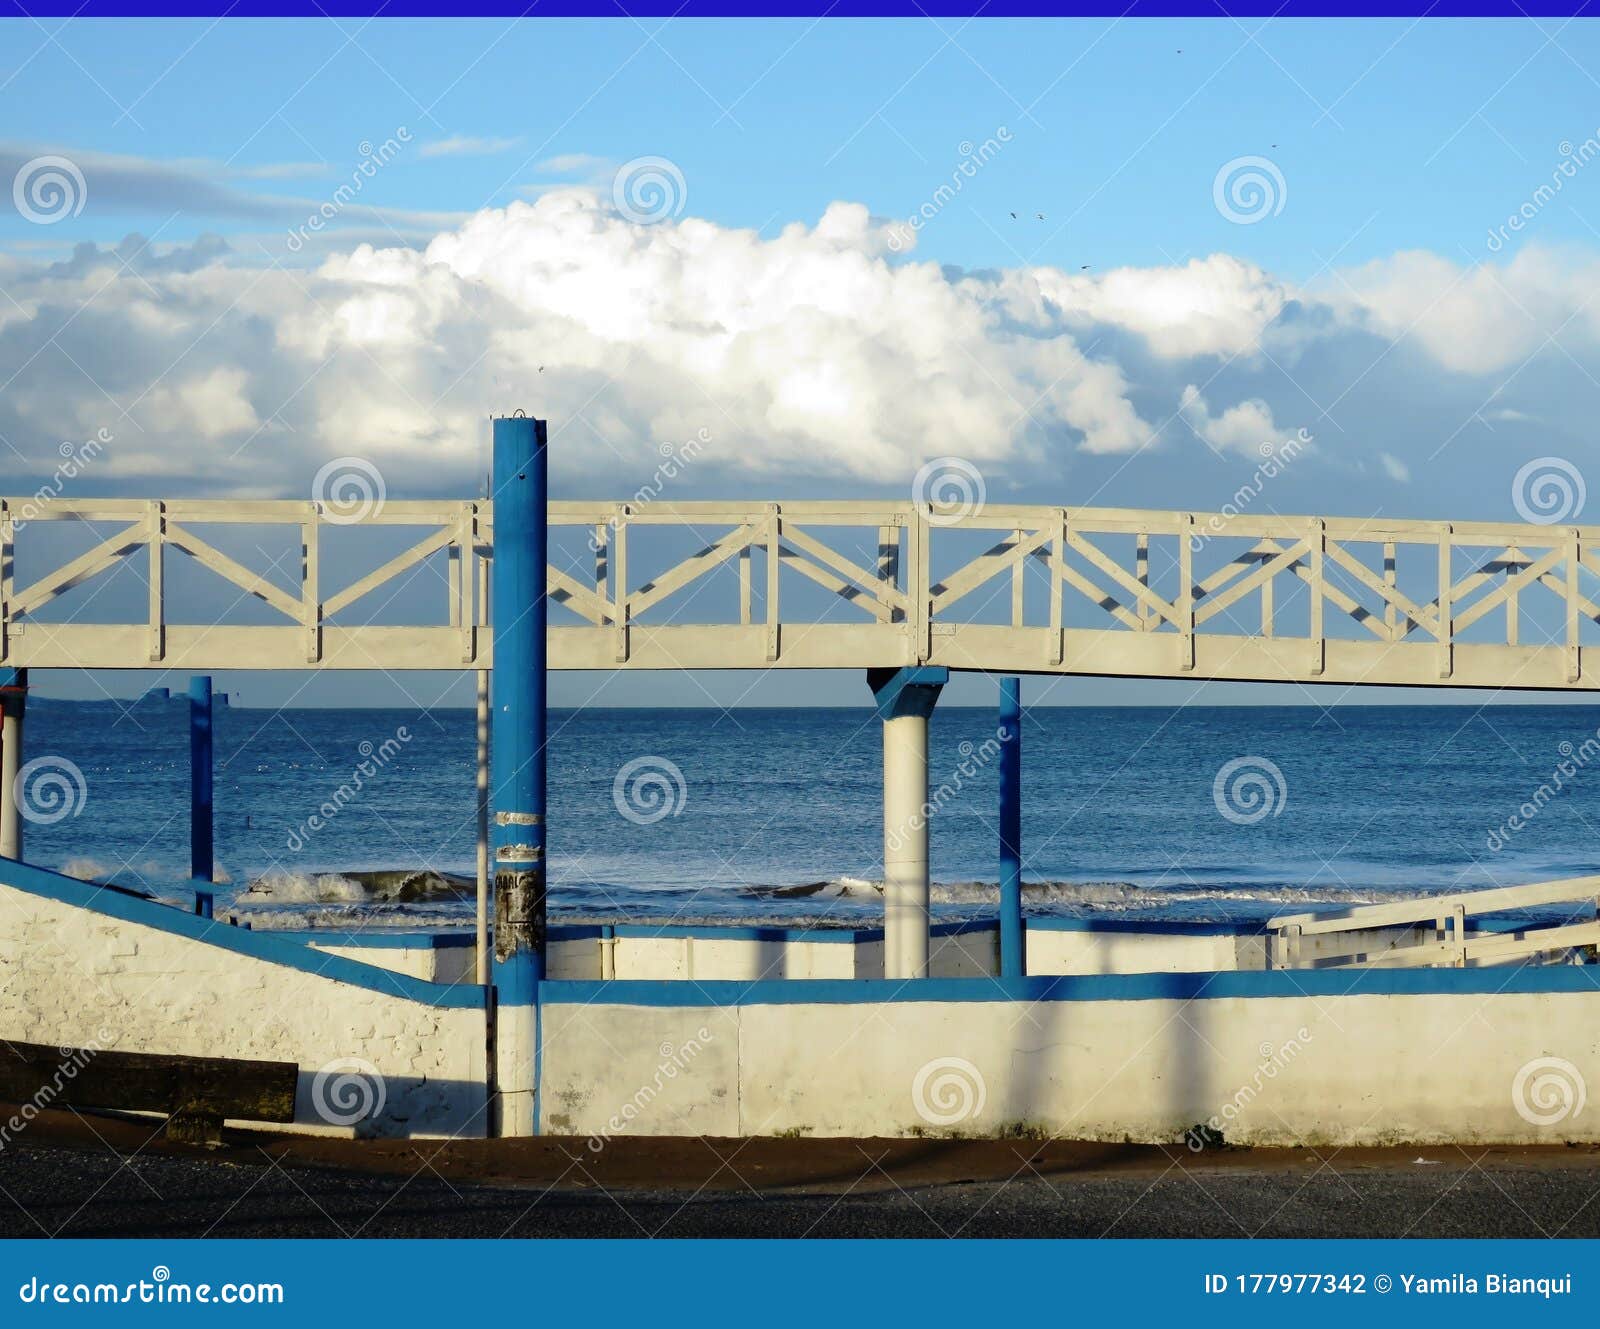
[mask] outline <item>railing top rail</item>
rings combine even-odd
[[[1600,896],[1600,874],[1514,886],[1423,896],[1413,900],[1356,906],[1333,912],[1308,912],[1280,915],[1269,920],[1267,927],[1276,931],[1296,926],[1304,936],[1431,922],[1454,914],[1458,908],[1468,917]]]
[[[1289,538],[1314,530],[1341,541],[1435,544],[1447,536],[1457,544],[1541,547],[1564,543],[1575,535],[1585,544],[1600,544],[1600,527],[1507,522],[1374,519],[1365,518],[986,503],[969,512],[958,506],[881,500],[721,500],[669,501],[635,497],[606,500],[559,500],[548,504],[552,523],[561,526],[614,520],[620,509],[631,524],[659,524],[750,521],[773,511],[801,523],[881,525],[908,524],[919,513],[940,528],[985,530],[1036,529],[1062,518],[1084,533],[1186,535],[1199,528],[1212,538]],[[213,523],[301,523],[314,515],[331,524],[368,525],[424,524],[452,520],[464,506],[475,505],[486,518],[492,516],[492,498],[384,500],[353,519],[309,499],[79,498],[0,495],[0,501],[16,521],[137,520],[157,503],[171,520]]]

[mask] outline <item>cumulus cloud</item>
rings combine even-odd
[[[1100,463],[1119,475],[1124,459],[1177,454],[1236,465],[1307,427],[1318,437],[1317,465],[1402,478],[1466,421],[1532,416],[1529,402],[1503,382],[1557,333],[1581,359],[1600,333],[1586,306],[1600,269],[1531,253],[1496,268],[1468,268],[1414,253],[1335,275],[1308,291],[1231,255],[1092,274],[1039,267],[967,272],[892,252],[886,225],[857,203],[834,203],[815,221],[764,235],[683,215],[648,226],[620,215],[608,191],[567,187],[454,223],[421,247],[364,243],[333,252],[311,269],[261,265],[214,236],[183,247],[82,245],[63,263],[0,259],[0,437],[23,464],[48,474],[61,438],[113,433],[97,484],[187,476],[187,486],[299,494],[323,460],[359,453],[382,466],[393,493],[475,490],[486,414],[523,407],[553,420],[557,477],[572,488],[611,493],[650,474],[661,443],[708,435],[696,484],[723,479],[743,492],[785,478],[820,494],[898,489],[930,457],[963,455],[1004,486]]]
[[[1190,383],[1183,391],[1180,407],[1181,415],[1199,438],[1218,452],[1232,452],[1247,456],[1264,456],[1275,452],[1297,432],[1281,430],[1274,420],[1271,407],[1264,401],[1257,399],[1242,401],[1215,415],[1198,387]]]

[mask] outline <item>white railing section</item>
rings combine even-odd
[[[1280,915],[1268,921],[1270,968],[1460,966],[1497,963],[1600,944],[1600,919],[1571,920],[1580,912],[1593,915],[1600,895],[1600,876],[1586,876],[1525,885],[1425,896],[1410,900],[1359,906],[1344,910]],[[1581,906],[1567,920],[1538,923],[1511,931],[1473,931],[1469,920],[1513,911],[1569,903]]]
[[[1600,642],[1600,607],[1584,584],[1600,575],[1600,528],[1310,518],[990,504],[971,512],[903,502],[686,503],[553,503],[549,592],[568,620],[550,627],[552,668],[857,668],[923,663],[992,671],[1539,689],[1595,689],[1600,674],[1587,656]],[[381,503],[354,524],[314,502],[0,499],[0,664],[81,667],[474,669],[490,664],[491,636],[483,621],[493,508],[487,501]],[[266,624],[182,621],[170,603],[168,551],[188,558],[282,620]],[[131,562],[147,586],[142,611],[91,623],[63,596]],[[369,572],[353,577],[328,552],[333,526],[361,533],[380,527],[417,527],[418,540]],[[208,527],[275,528],[299,539],[297,578],[220,549]],[[93,547],[16,578],[50,523],[89,524]],[[355,622],[377,592],[408,607],[402,624]],[[652,531],[676,529],[700,544],[689,558],[666,557]],[[582,534],[582,555],[555,551]]]

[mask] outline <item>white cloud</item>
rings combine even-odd
[[[1400,483],[1409,483],[1411,476],[1410,468],[1400,459],[1387,452],[1380,452],[1379,461],[1385,473],[1390,479]]]
[[[433,158],[449,156],[481,156],[494,155],[516,146],[521,141],[513,137],[481,137],[457,135],[423,144],[418,148],[418,155],[423,158]]]
[[[187,248],[81,246],[69,263],[0,260],[0,435],[47,474],[60,439],[109,427],[118,439],[103,475],[188,475],[195,484],[297,494],[329,456],[363,454],[382,466],[394,492],[468,492],[475,484],[485,415],[524,406],[553,420],[558,476],[593,492],[649,476],[661,442],[711,435],[695,474],[749,491],[779,477],[819,494],[899,489],[927,458],[961,454],[1003,485],[1102,463],[1107,475],[1142,453],[1238,465],[1310,424],[1318,435],[1317,466],[1298,466],[1294,483],[1330,467],[1403,482],[1446,442],[1453,463],[1478,435],[1505,450],[1531,428],[1587,439],[1600,328],[1585,304],[1600,287],[1600,263],[1531,252],[1495,268],[1463,268],[1432,255],[1408,254],[1329,277],[1311,292],[1222,253],[1172,266],[1069,274],[1053,267],[963,272],[893,254],[884,224],[857,203],[833,203],[813,225],[791,224],[770,237],[690,217],[641,226],[618,215],[608,191],[561,187],[530,201],[475,214],[418,248],[359,244],[306,271],[247,266],[249,251],[210,239]],[[1521,367],[1556,337],[1537,378]],[[1545,452],[1578,446],[1540,438]]]
[[[1274,420],[1271,406],[1259,399],[1245,400],[1227,408],[1219,415],[1214,415],[1206,399],[1195,385],[1189,384],[1183,391],[1180,404],[1181,415],[1199,438],[1218,452],[1232,452],[1243,456],[1262,457],[1276,452],[1296,432],[1281,430]]]

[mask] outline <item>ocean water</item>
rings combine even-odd
[[[1032,912],[1196,919],[1261,919],[1289,905],[1375,901],[1415,892],[1506,884],[1594,872],[1600,860],[1600,706],[1042,709],[1028,712],[1024,728],[1024,847],[1027,908]],[[829,710],[591,710],[551,713],[549,834],[552,914],[572,918],[862,923],[880,914],[881,728],[869,710]],[[216,739],[216,857],[227,882],[218,897],[261,926],[467,920],[471,895],[357,876],[384,869],[472,876],[475,850],[474,716],[466,710],[219,710]],[[187,704],[70,703],[30,701],[27,858],[77,875],[160,892],[188,876]],[[992,711],[949,707],[935,711],[930,735],[931,840],[936,913],[949,919],[984,916],[996,905],[997,782]]]

